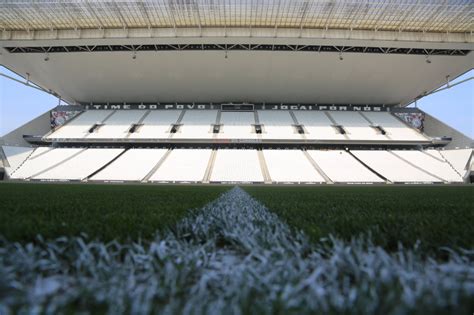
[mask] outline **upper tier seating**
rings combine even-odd
[[[186,111],[184,116],[180,123],[182,125],[179,129],[177,133],[173,134],[172,138],[185,139],[213,139],[212,125],[215,124],[217,115],[217,110],[196,110],[194,111]]]
[[[306,132],[306,138],[312,140],[342,140],[346,139],[344,135],[339,133],[336,128],[332,127],[333,124],[326,114],[325,112],[319,111],[320,112],[312,111],[294,111],[294,114],[300,124],[303,124]]]
[[[95,124],[101,124],[106,117],[107,117],[114,112],[110,110],[89,110],[81,113],[77,116],[73,118],[65,124],[61,126],[46,138],[51,139],[83,138],[89,134],[89,129]]]
[[[289,111],[258,111],[259,122],[264,125],[264,131],[262,134],[262,139],[270,139],[274,140],[281,139],[296,139],[300,140],[303,139],[302,135],[297,133],[296,129],[293,126],[295,123],[292,118]]]
[[[210,179],[211,182],[263,182],[264,180],[259,161],[257,151],[252,149],[219,149],[217,153]]]
[[[388,112],[318,111],[303,111],[263,110],[244,112],[231,112],[223,111],[219,114],[217,110],[109,110],[89,110],[81,114],[53,132],[44,138],[51,140],[78,139],[96,141],[108,141],[126,140],[131,142],[140,140],[153,141],[186,141],[219,139],[260,141],[320,141],[369,142],[373,141],[382,142],[398,141],[419,143],[430,141],[423,134],[410,127]]]
[[[315,162],[329,178],[333,183],[380,183],[385,181],[379,177],[351,156],[348,152],[341,150],[307,150],[309,154]]]
[[[181,110],[161,110],[159,111],[150,111],[149,113],[142,122],[143,125],[135,132],[130,134],[128,138],[131,139],[165,139],[170,137],[170,132],[172,124],[175,124],[179,118],[182,112]]]
[[[316,182],[320,183],[325,182],[324,178],[319,174],[301,150],[263,150],[263,153],[269,174],[272,182],[281,183],[295,183]]]
[[[401,141],[425,141],[428,139],[416,130],[407,126],[406,124],[392,114],[387,112],[365,112],[362,114],[368,118],[372,123],[372,124],[382,126],[386,133],[387,137],[392,140]]]
[[[358,112],[351,112],[336,111],[328,113],[333,118],[337,125],[342,125],[347,134],[348,139],[355,140],[369,140],[384,141],[389,139],[382,134],[377,132],[377,130],[369,126],[372,125],[363,117],[362,113]]]
[[[222,112],[220,122],[222,125],[220,129],[220,133],[218,135],[218,139],[256,139],[257,135],[255,132],[253,125],[255,124],[255,119],[254,112]]]
[[[98,128],[93,132],[86,135],[87,139],[119,139],[126,138],[132,125],[137,123],[142,116],[146,114],[146,111],[138,110],[131,110],[121,111],[117,110],[109,117],[103,123],[103,125]]]

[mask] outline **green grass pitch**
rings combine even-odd
[[[139,238],[145,239],[153,237],[156,231],[171,227],[180,219],[187,214],[189,209],[199,208],[216,198],[229,188],[222,186],[154,186],[150,185],[46,184],[20,183],[2,183],[0,187],[0,234],[10,241],[32,241],[39,234],[46,238],[55,238],[63,236],[76,236],[84,232],[91,238],[97,238],[104,241],[116,239],[123,241],[128,239],[135,240]]]
[[[421,247],[430,252],[444,246],[454,248],[474,248],[474,209],[474,186],[353,186],[310,187],[294,186],[246,186],[245,190],[262,202],[291,226],[304,231],[312,240],[316,241],[331,234],[343,239],[371,232],[374,243],[390,250],[395,250],[400,242],[406,246],[413,246],[417,240],[421,241]],[[188,213],[188,209],[199,208],[230,188],[226,186],[96,185],[70,184],[38,184],[2,183],[0,187],[1,210],[0,215],[0,235],[11,241],[32,241],[39,234],[46,238],[77,235],[83,232],[94,238],[105,240],[147,239],[152,237],[156,231],[171,227]]]
[[[399,242],[405,246],[412,247],[419,240],[421,249],[439,255],[439,247],[462,248],[474,248],[474,186],[360,186],[306,187],[262,187],[246,187],[245,190],[261,201],[270,209],[275,212],[291,226],[303,230],[314,242],[330,234],[348,241],[352,237],[370,232],[374,243],[388,250],[397,250]]]

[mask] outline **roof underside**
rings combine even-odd
[[[54,53],[48,55],[40,53],[4,53],[3,58],[5,66],[22,75],[28,73],[31,81],[57,93],[64,99],[71,102],[230,102],[246,102],[350,104],[406,104],[411,100],[446,83],[447,77],[455,78],[473,65],[472,53],[465,55],[433,55],[428,58],[423,55],[368,53],[357,53],[274,51],[255,51],[239,50],[226,52],[217,50],[203,51],[199,50],[140,51],[136,55],[128,51]]]
[[[250,27],[312,29],[340,29],[363,30],[430,32],[469,33],[473,31],[474,4],[472,0],[334,0],[156,0],[102,1],[70,0],[40,0],[36,1],[14,0],[0,1],[0,30],[59,30],[66,29],[153,28],[226,27]]]

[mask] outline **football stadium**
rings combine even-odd
[[[1,74],[3,78],[56,97],[51,109],[0,138],[0,282],[0,314],[471,314],[474,310],[474,178],[473,139],[416,106],[421,99],[474,79],[457,79],[474,69],[474,2],[467,0],[398,1],[376,0],[94,0],[6,0],[0,2],[0,64],[15,76]],[[456,109],[456,99],[445,106]]]

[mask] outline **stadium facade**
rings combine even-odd
[[[24,83],[57,96],[61,105],[2,137],[2,168],[6,179],[36,181],[93,181],[97,182],[322,184],[327,183],[467,183],[472,170],[472,139],[417,108],[406,106],[440,88],[472,68],[474,64],[473,1],[221,1],[201,0],[135,1],[47,1],[27,2],[14,0],[0,3],[1,64],[26,79]]]

